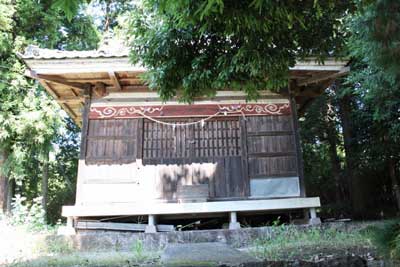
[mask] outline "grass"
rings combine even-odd
[[[133,266],[153,264],[158,262],[160,254],[158,251],[151,251],[146,249],[141,241],[133,242],[129,251],[119,252],[115,251],[111,252],[80,252],[75,249],[72,243],[72,240],[61,236],[54,236],[54,230],[40,233],[30,231],[25,227],[12,225],[5,219],[0,219],[0,266],[19,267],[33,267],[52,266],[56,267],[71,266],[82,267],[97,266]]]
[[[267,236],[261,237],[255,240],[250,252],[257,258],[271,260],[316,260],[316,258],[329,257],[336,255],[342,255],[349,251],[354,254],[361,254],[375,250],[370,239],[370,232],[355,230],[351,232],[341,231],[333,228],[323,229],[316,227],[311,227],[301,228],[290,225],[273,226],[271,234]]]
[[[7,265],[11,267],[41,267],[45,266],[64,267],[74,266],[85,267],[93,266],[100,267],[102,266],[107,267],[134,266],[152,264],[157,261],[158,255],[150,253],[143,253],[143,256],[139,258],[132,252],[97,252],[84,253],[74,252],[70,254],[63,254],[43,256],[34,259]]]

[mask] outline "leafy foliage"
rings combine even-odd
[[[191,102],[196,96],[213,95],[217,89],[232,88],[245,91],[250,98],[255,98],[260,90],[270,89],[277,90],[287,85],[289,67],[295,64],[296,59],[315,55],[319,61],[332,54],[339,54],[343,47],[343,39],[341,17],[352,8],[351,2],[345,1],[227,1],[215,0],[193,1],[145,0],[132,11],[130,27],[132,63],[140,63],[147,68],[148,72],[145,76],[150,88],[157,90],[164,101],[178,95],[182,101]]]
[[[45,230],[47,226],[44,218],[44,212],[41,206],[41,197],[34,198],[30,205],[26,203],[27,198],[22,196],[18,194],[13,198],[12,209],[12,215],[10,220],[13,225],[26,227],[27,230],[34,231],[38,231]]]
[[[389,221],[391,222],[386,222],[383,226],[379,227],[373,227],[369,230],[372,232],[372,240],[382,255],[395,259],[400,259],[400,225],[399,221]]]
[[[118,30],[120,14],[130,12],[128,23],[123,30],[128,33],[132,62],[144,65],[149,71],[145,77],[150,87],[158,92],[165,101],[175,96],[189,103],[197,96],[212,95],[219,89],[230,88],[245,91],[249,98],[256,98],[259,90],[269,89],[276,90],[286,86],[289,67],[294,65],[296,60],[311,56],[322,62],[326,56],[341,55],[351,56],[351,75],[328,90],[310,106],[301,124],[308,195],[320,195],[327,208],[323,211],[325,216],[351,216],[352,212],[347,208],[359,189],[364,217],[386,216],[392,210],[396,192],[395,182],[399,180],[400,148],[400,76],[400,55],[398,47],[400,32],[398,25],[400,4],[396,0],[362,1],[263,1],[259,0],[245,1],[211,0],[192,1],[146,0],[133,6],[131,1],[97,0],[91,3],[94,9],[102,11],[90,17],[83,11],[87,6],[87,0],[25,1],[0,0],[0,149],[9,151],[9,159],[2,171],[18,182],[16,191],[31,201],[40,195],[41,168],[45,162],[44,152],[50,151],[49,202],[49,220],[54,223],[58,218],[61,204],[73,202],[79,139],[78,130],[69,119],[59,116],[60,109],[37,83],[28,80],[22,75],[25,68],[15,55],[29,44],[38,44],[43,47],[73,50],[96,49],[103,31],[113,34]],[[346,123],[344,113],[350,122],[350,136],[345,135]],[[350,166],[353,175],[348,177]],[[345,103],[350,110],[343,109]]]
[[[70,21],[53,5],[53,1],[31,1],[25,0],[13,1],[1,0],[0,6],[0,22],[0,84],[0,150],[7,152],[7,161],[0,171],[17,184],[14,192],[22,194],[29,202],[41,194],[40,183],[42,175],[42,168],[47,162],[47,154],[50,152],[63,160],[55,163],[56,167],[51,167],[50,180],[50,200],[52,223],[58,218],[60,201],[68,199],[73,191],[74,185],[70,184],[66,188],[67,181],[74,184],[74,178],[76,174],[78,131],[63,120],[66,116],[38,83],[27,79],[24,75],[25,67],[17,57],[16,54],[23,51],[28,44],[37,44],[43,47],[65,49],[95,49],[99,40],[99,35],[91,18],[79,13]],[[71,170],[76,173],[71,176]]]
[[[49,222],[54,224],[61,218],[61,211],[60,207],[64,205],[73,205],[75,198],[76,179],[78,167],[79,150],[80,142],[80,129],[73,123],[71,119],[67,118],[65,121],[65,126],[57,138],[55,145],[57,148],[54,154],[54,159],[50,161],[49,182],[49,191],[48,216]]]
[[[336,89],[330,102],[333,112],[336,143],[333,148],[337,153],[340,165],[339,170],[342,185],[346,185],[343,198],[349,207],[353,199],[358,198],[357,202],[362,204],[360,217],[373,217],[390,216],[393,212],[397,198],[396,193],[399,176],[400,148],[400,122],[399,118],[400,104],[399,61],[385,59],[390,55],[395,58],[396,54],[394,46],[398,34],[393,26],[399,13],[393,12],[398,6],[397,1],[386,0],[359,3],[357,12],[345,19],[349,30],[349,36],[347,40],[348,52],[352,57],[350,75]],[[335,192],[339,189],[334,186],[333,164],[320,164],[321,160],[332,162],[332,156],[328,152],[332,145],[324,137],[331,125],[328,121],[324,121],[326,108],[329,103],[322,97],[315,101],[310,107],[301,126],[307,180],[312,186],[311,194],[320,195],[334,206],[338,201],[333,201]],[[350,153],[344,153],[344,135],[343,106],[344,101],[349,101],[349,109],[346,113],[351,123],[351,133],[349,145]],[[352,169],[353,177],[347,177],[347,165],[349,158],[353,163]],[[354,205],[353,212],[347,211],[347,215],[356,214]],[[338,213],[331,210],[330,215],[334,216]],[[335,210],[345,211],[341,206]],[[387,30],[383,33],[379,33],[383,28]],[[360,191],[357,197],[355,191]],[[321,187],[321,180],[325,186]],[[386,35],[388,30],[390,34]]]

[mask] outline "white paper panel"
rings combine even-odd
[[[251,197],[266,197],[270,198],[275,197],[293,197],[300,196],[299,177],[283,177],[281,178],[266,178],[250,179],[250,185]]]

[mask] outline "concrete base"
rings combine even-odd
[[[230,222],[229,225],[229,230],[236,230],[241,228],[240,223],[236,222]]]
[[[155,225],[147,225],[145,229],[145,233],[157,233],[157,230]]]
[[[317,217],[315,218],[310,218],[308,222],[309,225],[320,225],[321,223],[321,219]]]
[[[148,215],[148,224],[145,229],[145,233],[155,233],[157,232],[156,223],[156,216],[154,215]]]
[[[57,235],[67,236],[76,235],[76,231],[74,227],[66,226],[60,226],[57,231]]]

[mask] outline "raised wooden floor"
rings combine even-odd
[[[121,203],[97,205],[73,206],[64,206],[62,210],[62,215],[66,217],[79,217],[102,216],[138,215],[158,215],[210,213],[233,212],[268,211],[299,209],[320,207],[320,200],[317,196],[312,198],[295,198],[279,199],[257,200],[224,201],[214,202],[186,203]]]
[[[62,215],[67,217],[67,227],[63,231],[68,234],[75,233],[74,226],[74,218],[83,217],[90,217],[136,215],[148,215],[148,223],[145,229],[145,233],[153,233],[157,232],[157,224],[156,220],[158,215],[169,215],[200,214],[229,213],[230,216],[229,229],[239,229],[240,225],[237,219],[237,212],[244,212],[269,211],[304,209],[309,209],[310,213],[310,223],[320,223],[320,221],[316,216],[316,208],[320,206],[320,200],[317,196],[313,198],[289,198],[283,199],[251,200],[223,201],[213,202],[181,203],[122,203],[73,206],[64,206],[62,210]]]

